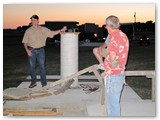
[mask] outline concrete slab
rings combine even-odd
[[[121,114],[123,116],[127,116],[134,117],[138,116],[136,117],[152,117],[156,116],[156,107],[155,102],[150,101],[152,100],[147,101],[149,100],[144,100],[140,102],[132,102],[134,101],[130,102],[132,101],[128,102],[121,102],[122,109]]]
[[[105,110],[105,106],[100,104],[100,103],[91,102],[86,104],[87,114],[89,116],[105,116],[106,115]]]
[[[20,109],[36,109],[53,108],[57,108],[57,111],[62,112],[63,112],[63,116],[104,116],[104,106],[101,105],[101,87],[100,85],[100,89],[94,92],[88,92],[84,90],[84,89],[80,87],[75,89],[69,89],[63,93],[59,94],[60,95],[55,95],[48,97],[36,99],[32,99],[27,101],[8,101],[4,104],[3,108]],[[124,116],[155,116],[156,111],[155,107],[156,107],[154,102],[142,100],[129,86],[124,86],[124,89],[122,93],[121,102],[121,111],[122,111],[121,115]],[[17,87],[20,88],[28,88],[30,82],[23,82]],[[79,82],[79,84],[94,84],[99,85],[99,82]],[[37,82],[37,87],[31,89],[37,90],[41,88],[41,86],[40,82]],[[57,87],[55,87],[51,89],[56,89],[60,86],[55,86]]]
[[[4,108],[17,109],[42,109],[46,107],[53,108],[58,108],[56,109],[60,112],[63,112],[63,116],[88,116],[86,112],[86,103],[94,102],[96,103],[100,103],[101,94],[99,93],[101,92],[100,90],[96,92],[88,93],[85,91],[80,87],[76,89],[69,89],[63,93],[62,93],[58,95],[37,99],[33,99],[26,101],[7,101],[5,105],[4,103]],[[24,82],[17,88],[28,88],[28,85],[31,83],[29,82]],[[41,86],[39,82],[37,82],[37,87],[33,88],[35,90],[41,88]],[[97,83],[93,83],[95,84],[99,84],[98,81]],[[55,88],[56,90],[56,87]]]
[[[142,101],[142,100],[138,95],[130,86],[126,85],[125,85],[123,89],[121,100],[123,102],[137,102],[135,101],[139,102],[137,101]]]

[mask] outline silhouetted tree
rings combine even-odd
[[[22,28],[20,25],[19,28],[18,26],[16,30],[21,30]]]

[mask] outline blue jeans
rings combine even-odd
[[[125,78],[125,74],[117,74],[119,75],[106,76],[106,97],[107,113],[108,111],[107,115],[110,116],[118,116],[122,115],[119,113],[121,113],[120,100],[122,90]]]
[[[30,72],[32,81],[36,81],[36,67],[35,69],[36,65],[36,59],[38,61],[40,72],[41,81],[41,85],[43,86],[47,85],[46,78],[45,63],[45,53],[44,48],[37,49],[29,48],[31,51],[32,52],[32,56],[29,56],[29,60]]]

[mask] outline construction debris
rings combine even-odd
[[[28,99],[30,96],[29,95],[31,91],[30,89],[14,88],[16,87],[12,88],[9,88],[4,90],[3,93],[3,98],[6,99],[16,99],[14,100],[23,99]]]
[[[76,73],[71,75],[59,80],[48,85],[43,88],[43,90],[47,90],[57,85],[62,83],[67,82],[67,81],[79,76],[80,75],[81,75],[88,72],[91,73],[89,72],[93,72],[96,76],[100,83],[102,79],[102,78],[100,74],[99,74],[97,70],[98,70],[98,65],[96,64],[94,65],[93,65],[84,69],[79,71],[79,72]]]
[[[69,89],[71,85],[74,81],[73,79],[71,80],[70,80],[66,82],[65,83],[61,88],[54,92],[55,95],[57,95],[64,92],[68,89]]]
[[[86,94],[87,94],[98,91],[98,90],[100,86],[101,85],[93,84],[94,83],[90,84],[89,83],[87,84],[81,84],[79,85],[83,88],[83,92],[84,90]],[[100,91],[100,90],[99,89],[99,91]]]
[[[3,99],[6,100],[28,100],[32,98],[33,96],[38,95],[42,95],[48,93],[48,91],[33,90],[29,89],[18,88],[12,87],[14,88],[8,88],[3,91]]]
[[[98,71],[98,65],[96,64],[94,65],[93,65],[82,70],[81,70],[78,72],[74,74],[64,78],[56,81],[46,86],[39,90],[35,91],[29,90],[31,89],[15,88],[9,88],[5,90],[4,90],[3,94],[4,92],[4,100],[12,100],[10,99],[17,100],[27,100],[32,98],[37,99],[35,98],[39,98],[55,95],[57,95],[64,92],[68,89],[69,89],[71,85],[74,81],[74,78],[87,72],[93,72],[101,84],[102,82],[103,84],[103,78],[104,74],[100,74]],[[90,87],[89,85],[87,89],[85,89],[87,93],[90,93],[99,89],[99,86],[97,86],[91,85]],[[63,85],[60,89],[52,91],[52,93],[51,91],[50,93],[48,89],[52,88],[57,85],[60,85],[58,84],[63,84]],[[105,90],[102,90],[102,96],[103,100],[104,102],[104,97],[103,97],[105,94],[103,92]],[[101,85],[104,86],[104,84]],[[82,86],[84,86],[83,84]],[[104,88],[103,86],[102,88]]]

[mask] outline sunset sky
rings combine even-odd
[[[93,23],[97,24],[101,27],[105,22],[105,18],[110,15],[114,15],[118,16],[121,22],[121,23],[132,22],[134,21],[134,12],[136,12],[136,22],[145,22],[150,20],[154,22],[155,22],[155,4],[149,3],[140,3],[132,4],[134,3],[127,4],[121,3],[117,4],[105,3],[53,3],[49,4],[49,3],[44,4],[41,3],[37,4],[33,3],[31,4],[3,4],[3,28],[16,28],[19,26],[28,25],[30,21],[30,19],[29,19],[33,14],[37,14],[40,18],[40,24],[44,24],[45,21],[75,21],[79,22],[79,24],[89,23]]]

